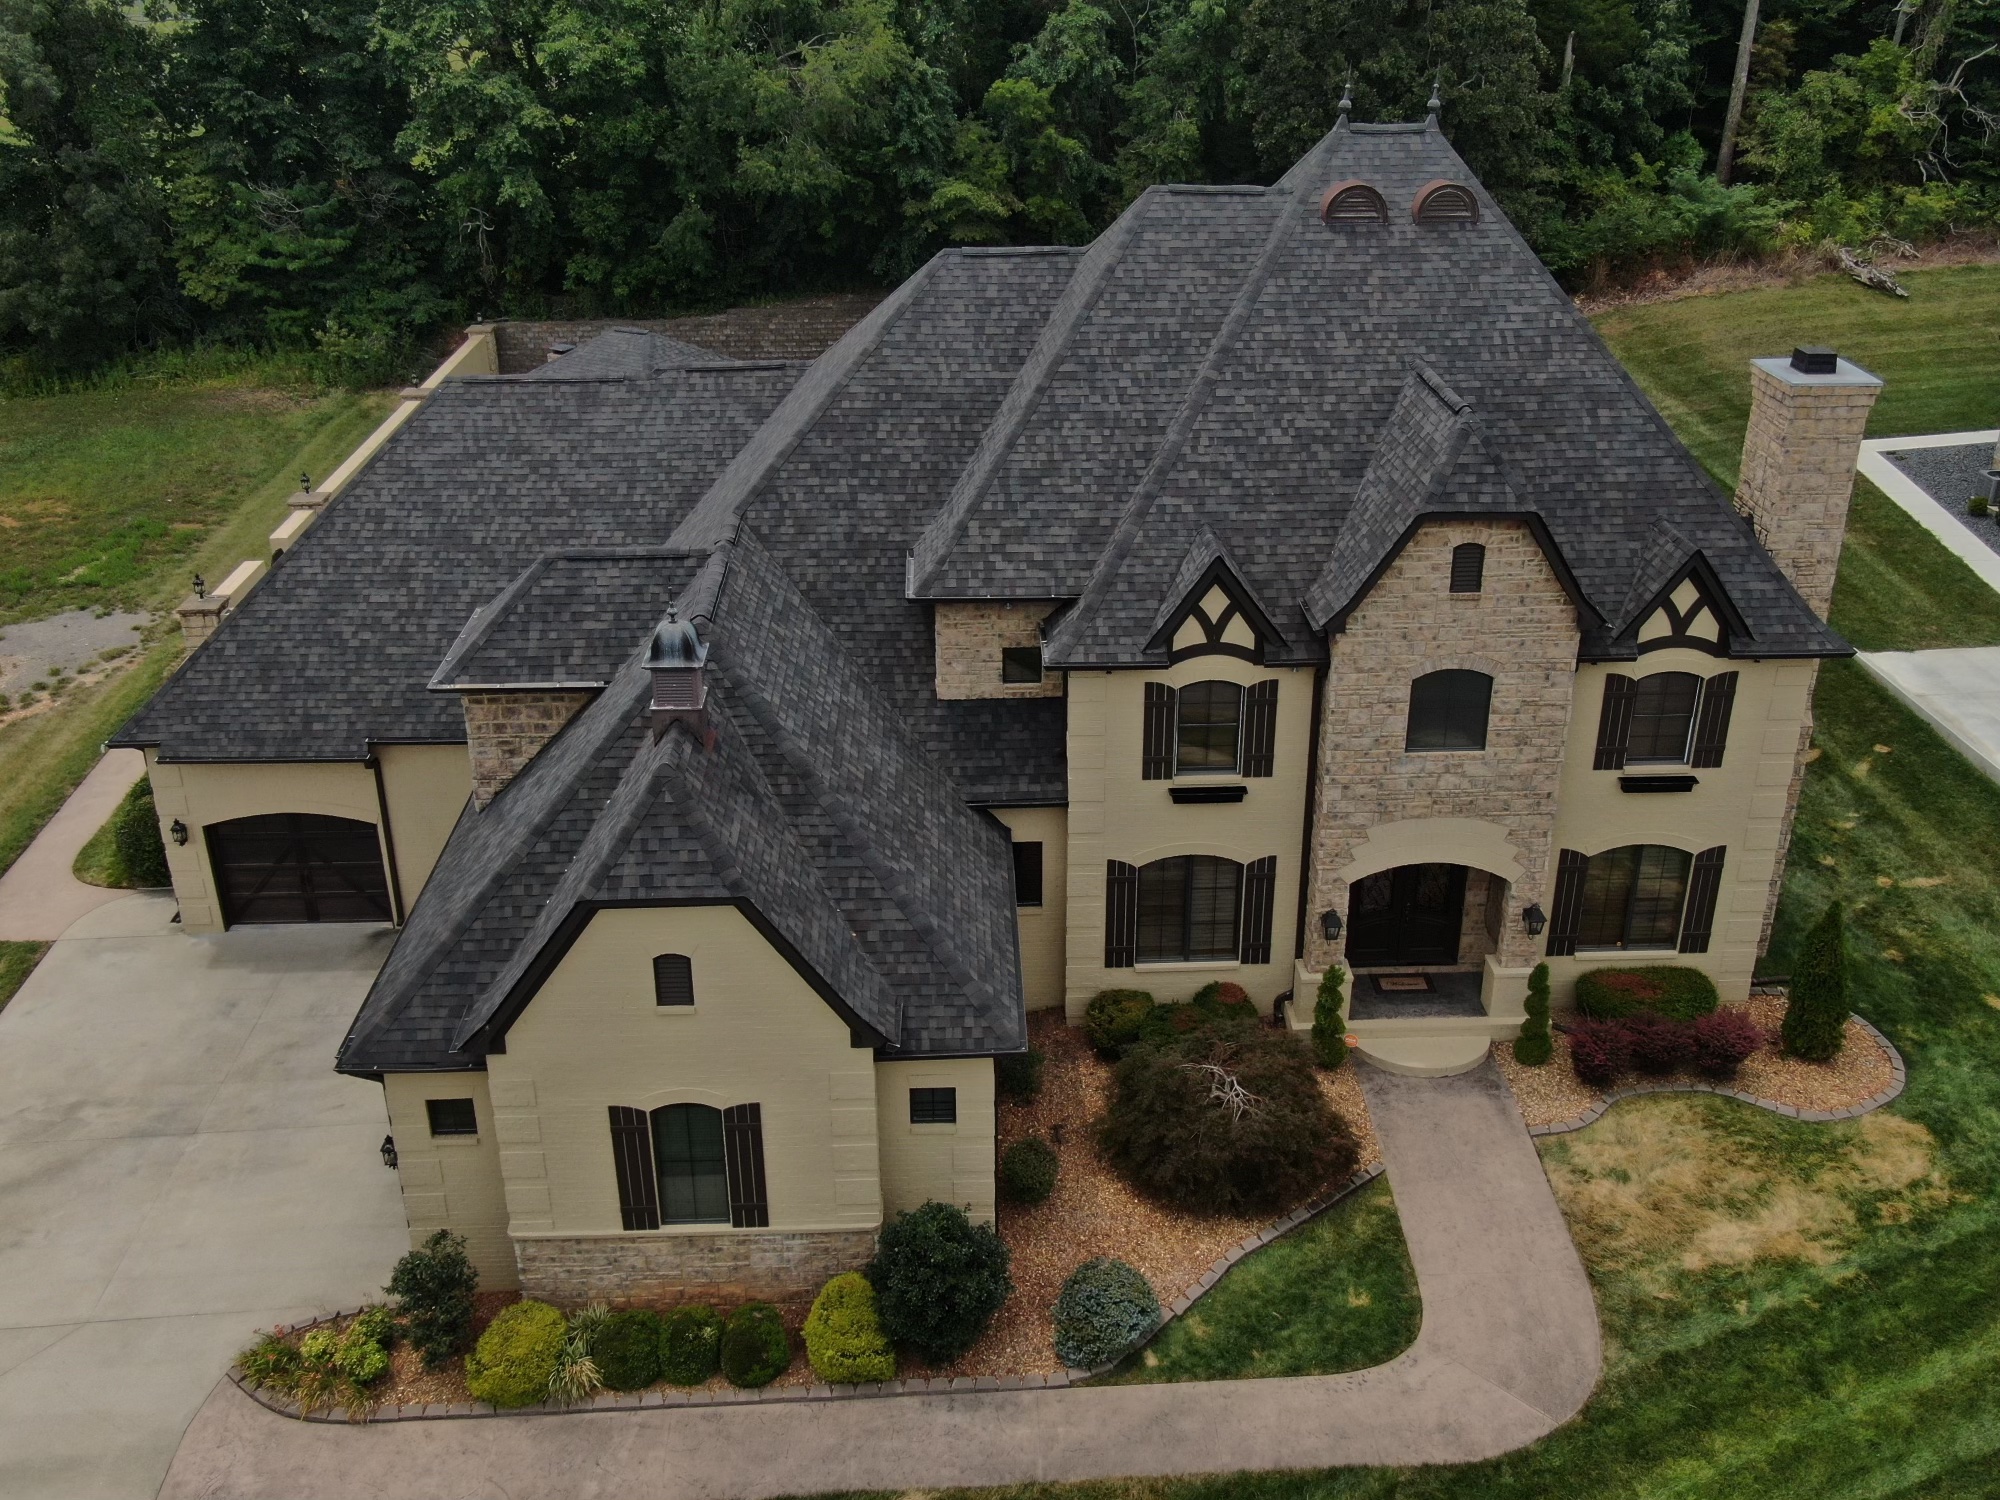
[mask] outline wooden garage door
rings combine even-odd
[[[376,828],[370,823],[321,815],[277,814],[232,820],[207,826],[207,838],[226,925],[244,924],[391,920],[391,910]]]

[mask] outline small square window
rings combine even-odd
[[[474,1100],[470,1098],[454,1099],[431,1099],[426,1101],[431,1136],[475,1136],[479,1133]]]
[[[1002,649],[1002,682],[1012,684],[1035,684],[1043,681],[1042,651],[1039,646],[1025,647],[1008,647]]]
[[[912,1124],[956,1124],[956,1089],[951,1087],[939,1088],[911,1088],[910,1093],[910,1120]]]
[[[691,961],[687,955],[663,954],[655,957],[653,963],[656,997],[656,1004],[660,1006],[693,1006],[695,1002],[692,980]]]
[[[1016,842],[1012,845],[1016,901],[1017,907],[1040,907],[1043,903],[1043,844],[1037,841],[1029,842]]]

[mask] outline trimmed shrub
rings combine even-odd
[[[1345,972],[1338,964],[1329,966],[1320,980],[1314,1007],[1311,1040],[1314,1054],[1321,1066],[1331,1071],[1346,1065],[1348,1049],[1345,1040],[1346,1027],[1341,1015]]]
[[[1666,1075],[1691,1063],[1694,1047],[1691,1023],[1674,1021],[1649,1011],[1639,1011],[1615,1024],[1623,1028],[1632,1065],[1644,1073]]]
[[[426,1368],[435,1368],[463,1349],[469,1338],[474,1314],[473,1296],[477,1288],[477,1274],[466,1255],[464,1238],[442,1228],[431,1235],[420,1249],[405,1254],[396,1264],[385,1290],[395,1297],[411,1343],[419,1352]]]
[[[732,1385],[742,1388],[764,1387],[789,1367],[793,1353],[778,1308],[766,1302],[750,1302],[736,1309],[725,1324],[720,1344],[722,1372]]]
[[[1069,1368],[1091,1370],[1112,1364],[1148,1336],[1161,1322],[1161,1306],[1147,1279],[1132,1266],[1116,1259],[1096,1258],[1078,1266],[1065,1281],[1054,1308],[1054,1344],[1057,1355]]]
[[[171,875],[168,867],[150,779],[142,778],[124,798],[114,816],[113,841],[129,885],[136,888],[163,887],[171,884]]]
[[[1583,1019],[1570,1026],[1567,1033],[1573,1068],[1578,1079],[1587,1085],[1598,1088],[1608,1087],[1631,1063],[1628,1033],[1619,1022]]]
[[[1542,1066],[1549,1062],[1553,1054],[1553,1044],[1550,1027],[1550,996],[1549,971],[1546,963],[1538,963],[1530,975],[1525,1005],[1526,1019],[1513,1045],[1515,1061],[1526,1066]]]
[[[1690,1023],[1692,1059],[1695,1066],[1709,1077],[1724,1078],[1733,1076],[1743,1062],[1759,1049],[1764,1039],[1761,1030],[1749,1016],[1740,1010],[1722,1009]]]
[[[356,1323],[348,1327],[333,1354],[333,1364],[339,1373],[359,1388],[371,1385],[389,1370],[390,1360],[387,1350]]]
[[[1236,1034],[1257,1028],[1259,1020],[1254,1006],[1238,986],[1229,986],[1243,996],[1240,1000],[1224,998],[1222,985],[1212,983],[1199,991],[1189,1002],[1156,1004],[1146,1015],[1140,1026],[1138,1041],[1147,1044],[1173,1043],[1198,1035]]]
[[[679,1386],[702,1385],[719,1371],[723,1321],[713,1309],[703,1304],[673,1308],[663,1316],[659,1360],[661,1375],[668,1383]]]
[[[1101,1055],[1114,1058],[1139,1038],[1140,1031],[1155,1003],[1151,993],[1130,989],[1101,990],[1087,1005],[1084,1021],[1085,1031],[1092,1044]]]
[[[1111,1105],[1097,1132],[1107,1160],[1137,1188],[1184,1209],[1208,1213],[1262,1212],[1286,1204],[1329,1179],[1352,1171],[1359,1150],[1345,1122],[1326,1104],[1307,1050],[1290,1037],[1261,1029],[1234,1038],[1196,1037],[1178,1045],[1140,1048],[1127,1056],[1114,1071]]]
[[[1825,1062],[1837,1055],[1844,1043],[1844,1029],[1850,1013],[1849,980],[1842,908],[1837,897],[1801,942],[1795,959],[1788,1003],[1781,1027],[1782,1046],[1792,1055],[1808,1061]]]
[[[524,1407],[546,1399],[567,1339],[568,1322],[557,1308],[538,1301],[526,1300],[503,1308],[481,1336],[466,1361],[467,1386],[473,1397],[500,1408]]]
[[[1060,1160],[1054,1148],[1041,1138],[1032,1136],[1009,1145],[1000,1157],[998,1176],[1001,1193],[1008,1201],[1029,1205],[1042,1204],[1052,1195],[1058,1177]]]
[[[972,1348],[1013,1289],[1008,1273],[1011,1253],[990,1225],[974,1224],[958,1207],[932,1201],[898,1215],[881,1233],[877,1255],[864,1274],[876,1292],[878,1313],[884,1330],[895,1343],[910,1347],[931,1363],[946,1363]]]
[[[651,1385],[659,1378],[661,1345],[665,1324],[657,1313],[643,1309],[611,1312],[589,1338],[588,1352],[606,1386],[615,1390],[636,1390]]]
[[[880,1325],[873,1288],[861,1274],[849,1271],[830,1280],[816,1298],[802,1330],[809,1360],[814,1373],[828,1384],[855,1384],[893,1380],[896,1369],[894,1352]]]
[[[1629,968],[1619,967],[1590,970],[1577,977],[1576,996],[1579,1009],[1589,1018],[1613,1021],[1645,1010],[1676,1020],[1689,1021],[1714,1011],[1721,1002],[1712,978],[1697,968],[1675,965],[1657,965]]]
[[[1040,1094],[1045,1059],[1044,1054],[1031,1046],[1024,1053],[1004,1055],[996,1060],[996,1088],[1001,1097],[1017,1103],[1028,1103]]]

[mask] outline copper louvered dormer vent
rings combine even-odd
[[[1387,204],[1382,194],[1369,184],[1354,179],[1334,184],[1323,194],[1320,215],[1326,225],[1366,223],[1386,223],[1388,218]]]
[[[1413,204],[1413,219],[1421,224],[1461,223],[1476,224],[1480,217],[1478,201],[1471,189],[1465,185],[1444,180],[1434,180],[1420,189]]]
[[[676,610],[670,609],[654,634],[646,663],[652,678],[651,706],[653,727],[657,735],[675,720],[687,720],[699,730],[705,727],[704,713],[706,694],[703,671],[709,650],[690,623],[680,620]]]

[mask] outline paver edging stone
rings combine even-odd
[[[1855,1105],[1833,1111],[1806,1111],[1736,1089],[1705,1083],[1673,1082],[1640,1082],[1619,1087],[1607,1092],[1601,1101],[1569,1119],[1527,1128],[1529,1136],[1538,1138],[1573,1132],[1584,1128],[1601,1118],[1613,1104],[1627,1098],[1664,1093],[1710,1093],[1749,1104],[1786,1117],[1814,1123],[1829,1123],[1855,1119],[1877,1110],[1897,1098],[1907,1084],[1907,1070],[1900,1053],[1880,1030],[1857,1013],[1851,1017],[1883,1050],[1891,1062],[1892,1080],[1890,1086]]]
[[[632,1393],[600,1392],[589,1401],[566,1407],[546,1401],[528,1407],[499,1410],[484,1402],[386,1406],[351,1416],[343,1408],[303,1414],[294,1400],[251,1382],[232,1364],[226,1378],[254,1402],[279,1415],[327,1425],[501,1417],[567,1416],[695,1404],[718,1405],[860,1399],[935,1394],[981,1394],[1014,1390],[1068,1388],[1113,1371],[1122,1357],[1092,1370],[1069,1369],[1047,1375],[917,1378],[862,1385],[819,1385],[781,1390],[645,1391],[633,1402],[621,1398]],[[1216,1284],[1222,1275],[1245,1256],[1324,1212],[1384,1172],[1379,1164],[1356,1171],[1340,1184],[1242,1240],[1219,1256],[1190,1292],[1168,1303],[1160,1323],[1146,1336],[1149,1341]],[[359,1306],[292,1324],[279,1325],[272,1331],[279,1337],[302,1332],[360,1314]],[[1529,1133],[1533,1135],[1579,1127],[1568,1124]],[[1896,1089],[1901,1087],[1900,1058]]]

